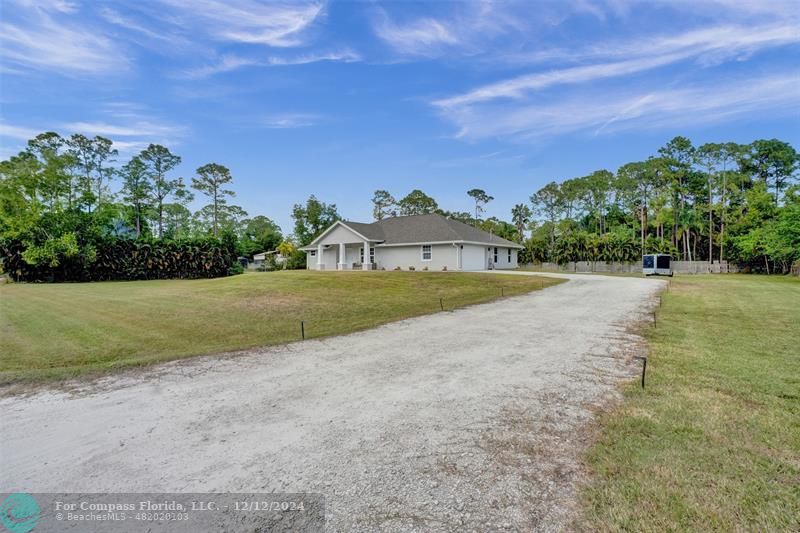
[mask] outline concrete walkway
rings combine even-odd
[[[574,510],[575,488],[582,476],[577,458],[588,442],[583,428],[591,417],[591,410],[618,397],[615,386],[638,371],[629,357],[639,341],[625,326],[645,315],[664,282],[634,278],[587,275],[542,274],[570,278],[567,283],[519,297],[397,322],[365,332],[254,351],[238,356],[201,357],[107,379],[77,394],[52,391],[1,399],[0,488],[4,491],[51,492],[144,492],[148,491],[237,492],[322,492],[327,498],[328,530],[549,530],[566,528]]]

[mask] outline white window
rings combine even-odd
[[[512,251],[510,248],[507,250],[508,254],[508,263],[511,263],[512,261]]]
[[[374,247],[370,247],[370,263],[374,263],[375,254],[375,250]],[[360,249],[360,262],[364,264],[364,249],[362,246]]]
[[[431,261],[432,259],[432,246],[430,245],[422,245],[421,248],[421,260],[424,261]]]
[[[316,250],[312,250],[308,253],[313,257],[316,256],[317,251]]]
[[[498,262],[498,248],[494,246],[494,250],[493,254],[494,258],[494,263],[497,264]]]

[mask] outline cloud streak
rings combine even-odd
[[[163,4],[177,10],[177,15],[174,20],[201,30],[217,40],[251,44],[259,44],[274,47],[292,47],[304,44],[303,34],[324,11],[324,4],[319,2],[270,2],[264,3],[251,0],[240,0],[236,2],[217,0],[162,0]]]
[[[170,125],[157,123],[144,119],[139,119],[134,121],[119,123],[111,123],[99,121],[95,122],[71,122],[63,124],[62,128],[68,131],[78,132],[87,135],[95,135],[111,137],[142,137],[155,139],[173,137],[182,134],[184,130],[183,128]]]
[[[474,104],[502,98],[521,98],[531,91],[542,89],[555,85],[580,83],[631,74],[670,64],[686,57],[678,53],[659,57],[593,65],[556,70],[522,76],[487,85],[460,95],[434,101],[434,105],[443,108],[449,108]]]
[[[750,28],[725,26],[689,32],[676,36],[661,37],[642,42],[603,44],[589,49],[576,52],[544,52],[542,57],[576,60],[580,59],[633,57],[629,59],[564,68],[524,75],[486,85],[459,95],[433,101],[434,105],[444,108],[475,104],[501,98],[520,99],[528,93],[556,85],[575,84],[634,74],[693,58],[698,58],[705,64],[717,62],[744,54],[752,54],[761,49],[800,43],[800,33],[795,25],[775,25],[766,27]]]
[[[351,50],[347,49],[341,51],[321,53],[313,53],[291,57],[269,57],[266,63],[271,66],[283,66],[302,65],[320,62],[338,62],[349,63],[361,61],[362,59],[361,55]]]
[[[43,133],[41,131],[30,128],[8,124],[3,121],[0,125],[0,137],[26,141],[33,138],[40,133]]]
[[[800,72],[789,72],[756,79],[719,80],[712,84],[673,89],[631,91],[624,94],[603,96],[603,105],[597,105],[597,100],[587,95],[545,104],[521,104],[514,102],[497,103],[481,106],[468,106],[450,112],[446,117],[460,128],[457,137],[472,140],[502,137],[524,142],[539,140],[545,137],[580,132],[596,135],[632,129],[651,129],[677,126],[684,127],[716,123],[756,113],[763,114],[800,107],[800,95],[796,89]]]
[[[372,23],[373,33],[400,55],[432,58],[451,53],[459,55],[472,55],[482,52],[491,39],[512,34],[516,35],[527,30],[531,20],[524,3],[484,1],[477,0],[472,2],[454,3],[457,8],[447,15],[431,16],[418,16],[399,22],[383,9],[376,10]]]
[[[143,149],[150,143],[160,144],[173,147],[188,134],[188,128],[157,119],[147,115],[142,106],[126,102],[117,102],[99,106],[103,118],[92,121],[70,121],[46,124],[40,127],[25,125],[19,125],[0,122],[0,138],[13,140],[13,143],[2,143],[3,150],[22,150],[26,141],[45,131],[55,131],[64,136],[80,133],[89,136],[101,136],[109,138],[113,141],[113,147],[119,150],[121,156],[125,157],[130,156]]]
[[[439,53],[443,47],[459,44],[461,41],[449,27],[444,23],[431,18],[422,18],[404,25],[397,24],[392,21],[384,14],[382,21],[375,26],[374,30],[377,36],[386,42],[398,52],[408,55],[434,55]]]
[[[167,42],[177,44],[187,44],[188,42],[185,38],[177,36],[170,32],[157,31],[146,22],[139,22],[135,18],[123,15],[117,11],[108,7],[102,7],[99,13],[102,18],[109,23],[127,30],[141,35],[147,39],[159,42],[159,46],[163,46],[163,42]]]
[[[77,23],[68,16],[77,10],[77,6],[68,2],[46,2],[32,7],[27,7],[16,12],[17,17],[9,17],[7,13],[0,25],[0,52],[5,70],[10,72],[27,69],[48,70],[70,75],[94,75],[123,70],[129,67],[129,61],[113,41],[95,28],[89,28]],[[52,12],[58,13],[58,20],[53,18]],[[13,64],[17,69],[4,64]]]
[[[361,55],[351,50],[333,52],[311,53],[302,55],[286,57],[271,56],[264,60],[233,55],[226,55],[221,57],[217,63],[184,70],[178,77],[186,79],[203,79],[218,74],[229,72],[248,67],[271,67],[303,65],[321,62],[340,62],[349,63],[361,61]]]
[[[269,129],[291,129],[309,127],[317,123],[321,119],[319,115],[304,113],[281,113],[264,117],[261,125]]]
[[[266,63],[256,60],[233,55],[225,55],[217,63],[184,70],[178,77],[186,79],[203,79],[217,74],[234,71],[245,67],[254,66],[262,66]]]

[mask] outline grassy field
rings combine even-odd
[[[62,284],[13,284],[0,286],[0,384],[18,381],[64,377],[197,355],[300,340],[300,321],[304,320],[307,339],[356,331],[395,320],[440,311],[440,297],[446,309],[499,299],[502,289],[507,297],[559,283],[556,279],[508,275],[407,272],[291,272],[253,273],[223,279]]]
[[[647,388],[643,392],[635,382],[626,388],[624,405],[600,418],[600,439],[590,452],[587,461],[595,481],[583,491],[585,522],[580,529],[611,531],[676,531],[699,530],[747,531],[800,531],[800,280],[772,276],[676,276],[659,310],[658,328],[648,330],[650,345]]]

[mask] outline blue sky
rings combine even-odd
[[[335,204],[347,219],[370,220],[372,191],[387,188],[398,198],[417,187],[434,196],[444,209],[469,210],[471,203],[465,192],[479,186],[495,197],[487,214],[509,219],[509,210],[550,180],[561,180],[647,157],[676,134],[686,135],[696,143],[778,137],[800,147],[800,10],[798,3],[739,0],[650,1],[426,2],[257,2],[253,0],[147,0],[139,2],[60,0],[4,0],[0,9],[0,156],[5,158],[22,148],[26,139],[44,130],[107,136],[115,141],[122,162],[150,142],[164,143],[184,159],[176,174],[190,178],[196,168],[213,160],[231,168],[238,202],[252,215],[266,214],[291,231],[290,207],[312,194]]]

